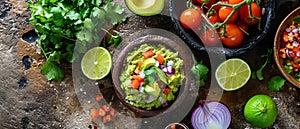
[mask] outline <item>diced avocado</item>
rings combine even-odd
[[[164,0],[125,0],[127,7],[134,13],[141,16],[150,16],[158,14],[163,10],[164,6]]]
[[[160,94],[161,90],[158,84],[159,83],[154,82],[156,83],[150,83],[147,85],[146,85],[144,89],[146,93],[147,93],[151,96],[155,98],[158,98]]]
[[[154,63],[156,63],[154,58],[149,58],[145,60],[144,60],[142,64],[140,69],[143,70],[144,70],[154,65],[156,64]]]

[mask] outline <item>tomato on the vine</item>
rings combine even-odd
[[[233,8],[225,6],[224,6],[220,8],[219,12],[219,16],[222,21],[226,21],[225,20],[230,14],[233,10]],[[235,12],[232,16],[228,21],[227,23],[235,23],[238,17],[238,12]]]
[[[209,30],[203,31],[200,33],[200,38],[202,42],[204,45],[213,46],[217,45],[219,41],[219,36],[217,32],[218,31],[216,31],[212,29],[207,29]]]
[[[229,0],[229,4],[237,4],[244,1],[245,0]]]
[[[224,34],[219,34],[220,36],[220,38],[223,44],[228,47],[235,47],[239,46],[242,43],[243,39],[243,35],[244,37],[243,33],[237,25],[233,24],[226,24],[226,29],[225,27],[226,32],[224,36],[222,35]],[[222,31],[222,29],[221,27],[219,31]]]
[[[191,29],[195,28],[200,25],[201,17],[201,11],[197,9],[187,8],[189,9],[187,9],[181,13],[180,20],[180,21],[184,28]]]
[[[221,22],[221,20],[218,14],[217,13],[213,13],[212,15],[208,17],[208,19],[210,22],[210,23],[214,24],[218,22]],[[206,16],[210,15],[208,13],[207,12]]]
[[[215,3],[217,2],[214,0],[198,0],[196,1],[200,4],[205,4],[205,6],[209,8]]]
[[[248,4],[246,4],[242,6],[239,10],[239,15],[242,21],[248,25],[252,25],[256,24],[259,20],[252,18],[250,18],[250,16],[248,8]],[[251,2],[251,7],[252,15],[257,18],[261,18],[262,12],[261,8],[254,2],[252,4]]]

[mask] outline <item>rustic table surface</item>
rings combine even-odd
[[[118,128],[122,129],[127,128],[155,128],[155,124],[141,119],[134,119],[142,117],[125,108],[118,100],[114,92],[111,75],[99,81],[85,81],[85,79],[77,79],[76,77],[82,75],[73,75],[74,71],[71,64],[64,64],[62,65],[66,73],[65,79],[61,82],[48,82],[39,70],[45,60],[42,55],[36,53],[37,48],[33,42],[25,41],[26,35],[32,36],[32,31],[34,27],[28,23],[30,17],[28,8],[25,0],[2,0],[0,3],[0,73],[0,129],[41,128],[49,129],[64,128],[71,129],[80,128],[84,129],[96,126],[99,128]],[[243,108],[247,100],[254,95],[259,94],[266,94],[272,97],[278,107],[278,117],[274,124],[268,128],[273,129],[300,129],[300,89],[287,82],[283,88],[278,92],[272,92],[268,90],[267,86],[269,78],[275,75],[281,75],[272,57],[271,63],[268,64],[264,70],[264,81],[259,81],[251,78],[245,86],[238,90],[230,92],[226,92],[220,89],[212,77],[209,78],[206,86],[200,88],[198,96],[198,100],[206,99],[213,100],[218,100],[225,104],[229,108],[232,115],[232,120],[230,128],[235,129],[248,128],[246,129],[254,128],[244,120],[243,114]],[[287,14],[300,5],[300,1],[292,0],[279,0],[276,3],[276,18],[272,23],[271,28],[265,39],[260,42],[251,50],[237,57],[246,61],[252,69],[256,69],[259,64],[263,64],[265,60],[259,56],[267,51],[267,49],[272,49],[275,34],[278,26]],[[172,23],[167,11],[168,5],[161,15],[146,17],[136,16],[127,9],[123,0],[114,0],[125,8],[128,18],[126,22],[118,25],[113,29],[120,31],[122,38],[126,38],[136,31],[149,28],[161,28],[176,33],[176,29]],[[106,124],[102,124],[100,119],[92,121],[89,116],[91,108],[98,107],[109,102],[118,112],[111,123]],[[208,53],[193,50],[194,54],[198,61],[203,60],[206,65],[209,65]],[[181,122],[192,128],[190,121],[190,114],[187,114]],[[104,96],[106,102],[97,102],[94,100],[95,96],[100,93]],[[115,52],[114,48],[108,47],[111,52]],[[209,58],[217,58],[219,55],[215,55]],[[194,106],[198,106],[196,102]]]

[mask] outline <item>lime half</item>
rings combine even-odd
[[[225,61],[219,65],[215,73],[215,76],[218,83],[220,87],[227,91],[231,91],[236,90],[240,88],[246,84],[250,78],[251,74],[251,71],[249,65],[244,61],[240,59],[236,58],[232,59],[230,59]]]
[[[98,80],[103,78],[108,75],[111,69],[112,65],[112,59],[111,55],[108,50],[102,47],[97,47],[90,49],[83,57],[81,63],[81,68],[84,75],[88,78],[94,80]]]

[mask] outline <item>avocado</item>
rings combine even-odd
[[[154,65],[155,65],[156,62],[154,58],[149,58],[145,60],[144,60],[142,64],[140,69],[143,70],[144,70]]]
[[[158,14],[163,10],[164,6],[164,0],[125,0],[126,4],[129,9],[130,10],[134,13],[141,16],[150,16]]]
[[[144,87],[145,92],[149,94],[151,96],[155,98],[158,98],[160,94],[161,90],[158,84],[159,83],[153,82],[155,83],[150,83]]]

